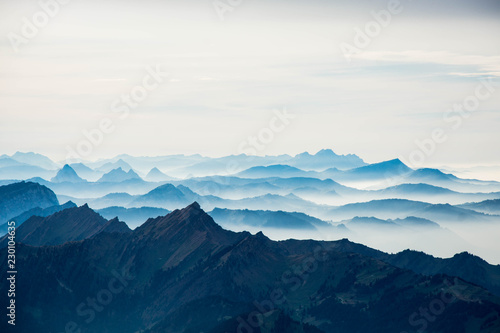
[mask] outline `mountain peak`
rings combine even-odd
[[[368,165],[354,169],[353,168],[351,172],[357,173],[361,172],[362,173],[370,173],[374,172],[391,173],[406,174],[414,170],[410,168],[399,159],[398,158],[390,160],[381,162]]]
[[[398,158],[394,158],[396,159],[390,159],[392,160],[384,161],[376,164],[391,166],[402,167],[409,168]]]
[[[255,239],[262,241],[270,241],[270,239],[266,236],[265,235],[262,231],[260,231],[256,233],[254,237],[255,237]]]
[[[475,260],[484,261],[483,259],[470,253],[466,251],[464,251],[454,255],[452,258],[454,259],[467,260]]]
[[[132,169],[130,169],[127,173],[127,175],[134,176],[132,177],[137,178],[139,177],[137,173]]]
[[[87,203],[86,203],[81,206],[76,208],[83,211],[88,210],[92,210],[88,205]]]
[[[304,170],[323,171],[327,169],[336,168],[342,170],[347,170],[360,167],[367,165],[362,159],[355,155],[350,154],[348,155],[338,155],[331,149],[321,149],[316,154],[312,155],[306,152],[297,155],[286,163],[297,168]]]
[[[194,224],[200,222],[208,222],[206,223],[202,223],[208,225],[212,224],[217,225],[209,215],[205,211],[201,209],[200,205],[196,201],[182,209],[177,209],[170,213],[164,216],[161,216],[155,219],[150,219],[139,228],[142,229],[147,229],[148,225],[155,225],[154,230],[155,228],[157,232],[159,226],[163,226],[166,228],[170,228],[176,224],[189,225]]]
[[[201,210],[201,208],[198,202],[194,201],[196,202],[194,202],[188,206],[187,205],[186,209]]]
[[[118,159],[118,160],[114,162],[110,161],[104,164],[100,167],[97,170],[104,173],[109,172],[118,168],[120,168],[124,171],[127,171],[133,168],[127,162],[122,159]]]
[[[151,181],[156,182],[168,180],[171,178],[165,174],[158,169],[157,167],[153,167],[148,173],[145,178],[147,181]]]
[[[317,156],[325,156],[323,157],[330,156],[339,156],[331,149],[323,149],[319,151],[314,155]]]
[[[66,164],[57,172],[56,176],[51,179],[52,182],[62,183],[63,182],[77,183],[78,182],[84,182],[85,180],[78,176],[78,175],[75,171],[70,165]]]
[[[118,217],[115,217],[107,222],[102,228],[99,232],[116,233],[131,233],[132,231],[125,222],[119,221]]]
[[[141,179],[131,168],[127,173],[121,166],[110,171],[102,176],[98,181],[99,182],[120,182],[133,179]]]
[[[138,228],[134,230],[134,237],[144,240],[164,243],[179,242],[188,244],[192,242],[203,242],[208,239],[216,239],[223,238],[226,233],[232,233],[221,228],[213,219],[213,218],[204,211],[196,201],[182,209],[178,209],[164,216],[161,216],[154,219],[150,219]]]

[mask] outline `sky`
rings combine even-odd
[[[11,154],[17,151],[34,151],[62,161],[71,151],[90,161],[125,153],[133,155],[199,154],[221,156],[252,151],[260,155],[292,154],[329,148],[340,154],[355,153],[370,163],[399,157],[412,167],[444,165],[452,167],[487,166],[500,165],[500,38],[500,3],[496,1],[361,1],[283,0],[159,1],[29,0],[31,1],[0,1],[0,154]]]

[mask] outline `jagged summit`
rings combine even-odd
[[[141,180],[141,179],[137,173],[136,173],[131,169],[127,172],[126,172],[120,167],[115,169],[114,169],[107,173],[102,176],[98,181],[99,182],[123,182],[123,181],[135,179],[136,180]]]
[[[137,235],[144,236],[148,238],[152,237],[156,239],[162,237],[169,237],[182,231],[182,234],[191,237],[193,232],[216,233],[224,230],[200,207],[200,205],[196,201],[182,209],[175,210],[167,215],[146,221],[143,225],[136,229]]]
[[[35,246],[56,245],[60,245],[70,241],[78,241],[93,237],[102,232],[113,233],[122,233],[127,234],[133,231],[123,222],[115,218],[108,221],[88,206],[88,203],[78,207],[71,207],[54,213],[45,217],[33,215],[29,218],[16,229],[16,238],[18,242]],[[5,236],[0,241],[0,248],[5,244]]]
[[[120,222],[118,217],[115,217],[111,219],[107,222],[109,223],[109,222],[113,223]]]
[[[125,222],[119,221],[118,217],[115,217],[107,222],[101,229],[100,232],[117,233],[131,233],[132,231]]]
[[[124,171],[128,171],[132,169],[132,167],[126,162],[122,159],[118,159],[118,160],[114,162],[110,162],[106,163],[97,169],[102,172],[108,172],[115,169],[120,168],[124,170]]]
[[[36,246],[49,245],[58,245],[70,241],[82,240],[91,236],[99,232],[101,228],[108,222],[85,204],[79,207],[74,207],[63,210],[46,217],[32,216],[16,229],[16,238],[18,242]]]
[[[201,207],[198,202],[194,201],[196,202],[194,202],[190,205],[185,208],[196,210],[201,210]]]
[[[321,171],[334,168],[344,170],[365,166],[366,164],[361,158],[356,155],[351,154],[345,155],[338,155],[331,149],[321,149],[314,155],[307,152],[299,154],[286,163],[299,169]]]
[[[145,178],[145,180],[155,182],[170,180],[172,178],[162,172],[156,167],[153,167],[148,173]]]
[[[84,182],[85,180],[78,176],[76,172],[72,167],[67,164],[63,166],[63,168],[59,170],[55,177],[54,177],[50,180],[53,182],[59,183],[66,182],[75,183]]]

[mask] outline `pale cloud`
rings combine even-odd
[[[74,145],[82,136],[82,130],[95,128],[101,118],[109,113],[112,102],[141,82],[146,66],[162,63],[171,75],[167,83],[156,90],[124,121],[116,121],[117,128],[95,152],[91,159],[123,152],[134,154],[199,153],[218,156],[235,153],[238,143],[265,126],[273,109],[286,107],[298,117],[262,154],[297,153],[330,147],[340,153],[356,153],[373,162],[392,158],[413,149],[415,139],[424,137],[440,123],[444,111],[473,92],[476,78],[489,75],[498,77],[500,46],[495,33],[500,26],[488,13],[496,13],[482,1],[449,7],[450,2],[432,2],[433,12],[430,16],[423,1],[413,2],[349,65],[337,47],[342,41],[352,41],[355,26],[363,27],[372,11],[387,8],[387,1],[249,1],[235,9],[224,22],[220,21],[210,1],[180,1],[108,2],[89,1],[73,1],[34,39],[18,53],[14,53],[6,37],[0,40],[0,153],[13,153],[17,150],[36,150],[57,159],[65,158],[65,145]],[[500,93],[482,103],[480,109],[430,162],[442,164],[473,160],[483,164],[500,162],[493,146],[500,138],[498,131],[498,110]],[[35,0],[28,6],[25,1],[1,3],[0,36],[19,31],[23,16],[29,16],[38,6]],[[476,6],[480,8],[471,17],[469,8]]]
[[[460,66],[469,66],[480,71],[466,72],[449,72],[450,75],[467,76],[471,77],[476,76],[483,76],[487,75],[496,76],[500,76],[500,56],[468,55],[454,53],[445,51],[406,50],[408,51],[368,51],[353,55],[353,58],[360,60],[413,63],[429,63],[445,65]]]

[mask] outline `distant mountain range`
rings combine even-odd
[[[122,159],[118,159],[117,161],[113,162],[108,162],[95,169],[97,171],[105,173],[108,173],[113,170],[117,169],[121,169],[126,172],[130,171],[132,168],[129,164]]]
[[[335,228],[333,225],[319,219],[311,217],[305,214],[301,213],[278,211],[254,211],[246,209],[247,210],[233,210],[216,208],[209,213],[220,225],[228,229],[235,226],[248,227],[286,229],[315,230],[329,229],[333,231]]]
[[[269,166],[259,166],[253,167],[241,172],[237,173],[236,176],[243,178],[268,178],[275,177],[288,178],[305,176],[309,172],[287,165],[271,165]]]
[[[262,230],[272,239],[283,240],[288,238],[328,240],[344,237],[387,251],[400,251],[409,246],[441,257],[464,251],[481,255],[484,259],[500,263],[500,247],[494,238],[500,217],[497,201],[500,197],[500,182],[463,179],[437,169],[412,169],[397,159],[368,164],[355,155],[339,155],[327,148],[315,154],[304,153],[296,155],[259,156],[235,155],[213,158],[196,155],[178,155],[149,157],[117,156],[113,158],[62,165],[36,153],[19,153],[0,156],[0,186],[9,185],[13,186],[21,180],[39,185],[47,190],[45,197],[52,196],[52,201],[44,203],[42,197],[30,196],[29,192],[18,194],[8,192],[0,200],[7,202],[0,214],[0,234],[6,232],[7,219],[17,219],[18,226],[32,216],[44,217],[68,207],[59,203],[70,202],[80,206],[86,205],[105,214],[106,219],[118,217],[135,228],[149,218],[154,218],[197,201],[206,211],[219,212],[222,225],[235,231],[249,230],[255,232]],[[313,223],[314,219],[327,222],[329,226],[325,232]]]
[[[145,173],[154,168],[175,172],[183,177],[189,174],[197,176],[203,176],[217,174],[227,174],[227,165],[237,165],[240,171],[255,166],[277,164],[281,163],[286,164],[307,170],[321,171],[332,167],[344,170],[367,165],[362,159],[355,155],[337,155],[330,149],[324,149],[313,155],[306,152],[293,157],[289,155],[271,156],[262,157],[258,156],[235,155],[218,158],[211,158],[198,155],[175,155],[152,157],[135,157],[127,155],[120,155],[114,158],[102,160],[95,162],[85,162],[81,169],[89,168],[95,172],[105,173],[121,167],[126,172],[133,168]],[[19,164],[36,166],[44,170],[54,170],[59,168],[58,164],[43,155],[31,153],[17,153],[11,156],[4,155],[0,156],[0,176],[2,167],[15,166]],[[40,174],[28,175],[23,178],[41,177]],[[88,179],[88,176],[75,169],[81,176]],[[74,163],[69,166],[79,165],[83,163]]]
[[[427,332],[498,332],[500,328],[500,299],[484,288],[496,289],[495,279],[500,268],[464,253],[451,259],[437,260],[427,256],[412,260],[419,255],[409,251],[393,256],[344,240],[336,242],[294,241],[273,242],[261,233],[233,232],[223,229],[195,203],[185,208],[147,221],[134,231],[116,232],[116,219],[111,232],[99,232],[107,222],[87,207],[70,208],[45,218],[31,218],[19,228],[19,238],[40,244],[63,241],[64,237],[83,239],[56,246],[29,246],[17,243],[17,268],[24,273],[16,277],[16,301],[30,306],[17,307],[16,329],[25,332],[60,332],[70,325],[84,332],[233,332],[255,330],[262,332],[412,332],[425,327]],[[488,273],[471,276],[477,281],[473,283],[452,276],[458,274],[469,275],[478,269]],[[8,287],[6,270],[0,272],[0,293],[6,294]],[[7,266],[7,248],[0,250],[0,265]],[[430,322],[419,309],[430,309],[434,315]],[[8,324],[3,319],[0,327],[4,332]],[[435,274],[447,270],[449,275]],[[409,267],[399,269],[395,264]],[[35,238],[33,232],[42,233]],[[412,270],[422,270],[423,275]]]
[[[126,173],[121,167],[117,167],[119,168],[113,169],[107,173],[106,173],[97,181],[100,182],[110,182],[117,183],[129,180],[142,180],[138,174],[136,173],[131,169],[129,169]]]
[[[37,166],[49,170],[54,170],[58,168],[58,165],[49,158],[43,155],[36,153],[30,152],[24,153],[26,152],[17,152],[11,156],[4,155],[0,156],[0,161],[9,160],[24,164],[25,165],[30,165]]]
[[[337,155],[330,149],[324,149],[317,152],[314,156],[306,152],[297,155],[293,158],[289,160],[288,164],[292,166],[306,170],[320,171],[331,168],[335,168],[345,170],[363,166],[367,164],[359,157],[353,154],[343,155]]]
[[[496,199],[492,200],[486,200],[481,202],[473,203],[467,203],[459,206],[467,209],[470,209],[487,214],[493,214],[500,215],[500,199]]]
[[[434,221],[439,221],[440,224],[475,222],[489,222],[494,223],[499,221],[500,216],[483,214],[472,210],[458,207],[447,204],[431,204],[423,202],[400,199],[386,199],[384,200],[375,200],[367,202],[348,204],[337,208],[333,208],[330,212],[333,220],[339,221],[352,218],[358,216],[372,216],[383,219],[393,219],[404,218],[410,216],[414,216],[427,219]]]
[[[282,179],[267,179],[264,183],[260,183],[221,185],[227,193],[231,193],[229,187],[236,189],[243,187],[249,192],[252,188],[258,193],[265,188],[272,189],[283,194],[267,194],[237,199],[226,199],[213,195],[200,195],[184,185],[175,185],[168,183],[157,187],[143,195],[131,195],[127,193],[112,193],[99,198],[78,199],[74,197],[60,196],[61,200],[66,201],[70,200],[78,204],[88,203],[92,208],[101,209],[112,206],[117,206],[129,208],[154,207],[172,210],[186,205],[193,201],[198,201],[206,209],[210,210],[216,208],[262,210],[280,210],[288,212],[301,212],[325,220],[341,221],[358,216],[373,216],[384,220],[391,219],[405,218],[411,216],[428,219],[439,223],[480,222],[497,222],[500,216],[496,215],[491,216],[474,210],[447,204],[433,204],[421,201],[402,199],[384,199],[353,203],[335,207],[314,203],[314,198],[320,196],[343,200],[355,197],[359,200],[376,197],[425,197],[425,192],[434,190],[433,186],[416,184],[401,185],[380,191],[362,191],[345,187],[330,180],[318,180],[298,178]],[[203,194],[205,186],[213,186],[218,190],[217,185],[206,180],[196,181],[191,180],[187,182],[178,181],[178,184],[189,183]],[[470,194],[457,193],[438,188],[436,192],[454,196],[475,196],[476,194]],[[482,198],[484,194],[477,194],[477,198]],[[300,197],[304,196],[311,200],[305,200]]]
[[[329,333],[388,332],[411,333],[500,332],[500,264],[500,246],[498,240],[500,224],[500,182],[461,178],[436,168],[413,169],[397,159],[368,164],[356,155],[339,155],[329,148],[313,154],[262,156],[233,155],[214,158],[197,155],[180,155],[137,157],[124,154],[109,159],[57,163],[38,153],[20,153],[0,156],[0,266],[8,268],[8,221],[15,221],[16,287],[16,329],[20,332],[142,333]],[[5,295],[11,286],[7,269],[0,271],[0,294]],[[0,320],[0,332],[10,332],[7,321]]]
[[[238,177],[249,177],[255,179],[302,177],[300,178],[332,179],[345,185],[360,187],[360,185],[366,189],[382,189],[403,184],[425,184],[448,189],[456,192],[479,193],[500,192],[500,183],[458,178],[453,175],[444,173],[436,169],[423,169],[413,170],[397,159],[368,165],[355,155],[338,155],[329,149],[324,149],[313,155],[308,153],[299,154],[294,157],[286,155],[260,157],[256,156],[236,155],[217,158],[211,158],[198,155],[177,155],[153,157],[134,157],[127,155],[121,155],[111,159],[107,159],[96,162],[74,163],[68,166],[77,174],[79,179],[65,166],[62,171],[71,172],[72,176],[62,181],[78,181],[82,178],[89,181],[112,182],[121,182],[129,180],[141,180],[141,174],[147,182],[162,182],[176,180],[172,176],[192,178],[198,176],[226,175],[234,169]],[[11,156],[4,155],[0,156],[0,179],[24,180],[54,179],[54,183],[62,180],[55,173],[59,166],[43,155],[31,153],[17,153]],[[455,195],[455,204],[471,201],[493,199],[489,197],[477,198]],[[315,196],[320,193],[305,192],[300,190],[304,193]],[[407,198],[420,200],[422,198]],[[75,194],[67,192],[67,195]]]
[[[155,218],[159,216],[167,215],[170,211],[160,208],[149,207],[131,208],[126,208],[122,207],[112,206],[95,211],[107,219],[111,219],[117,217],[122,221],[126,222],[129,227],[133,228],[138,227],[148,219],[151,218]]]
[[[282,164],[310,171],[320,171],[333,167],[344,170],[362,166],[367,164],[362,159],[355,155],[337,155],[330,149],[324,149],[313,155],[306,152],[293,157],[289,155],[269,156],[259,156],[235,155],[211,159],[205,158],[197,163],[184,168],[183,172],[180,176],[192,175],[199,176],[204,176],[217,174],[224,175],[228,173],[228,166],[236,167],[237,172],[242,171],[249,168],[261,166],[268,166]]]

